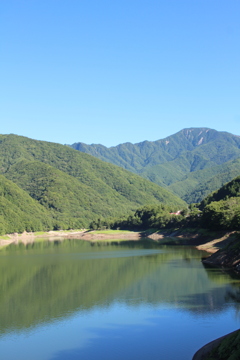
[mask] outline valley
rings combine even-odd
[[[4,295],[1,301],[4,311],[0,335],[9,354],[8,340],[10,331],[24,333],[28,330],[35,342],[43,341],[44,327],[49,331],[52,326],[60,334],[63,330],[63,322],[68,324],[70,334],[74,337],[70,323],[69,312],[73,319],[84,318],[86,311],[94,317],[95,308],[102,317],[102,307],[112,307],[107,313],[114,320],[119,335],[127,341],[119,327],[118,319],[114,314],[113,304],[118,304],[117,313],[128,312],[131,317],[140,305],[145,318],[149,317],[148,306],[155,306],[158,313],[164,316],[166,300],[169,304],[171,323],[182,318],[182,308],[196,320],[218,312],[220,320],[210,323],[216,337],[232,330],[238,324],[233,318],[233,311],[238,311],[239,284],[238,279],[240,259],[240,137],[204,128],[190,128],[159,141],[134,144],[127,143],[108,149],[100,145],[75,144],[70,146],[36,140],[16,135],[0,135],[0,253],[2,272],[8,275],[0,280]],[[226,316],[229,305],[227,299],[234,299],[227,325],[218,325],[222,322],[221,313]],[[76,353],[88,359],[91,352],[78,348]],[[26,292],[32,305],[31,311],[25,311]],[[201,344],[197,342],[183,357],[194,353]],[[204,330],[195,329],[201,339],[206,335]],[[70,356],[67,349],[69,338],[66,339],[64,356]],[[199,312],[192,304],[196,302],[203,309]],[[27,342],[22,342],[20,337],[18,346],[27,346]],[[162,322],[157,325],[158,332],[162,332]],[[55,291],[45,283],[47,277]],[[35,328],[40,330],[41,336],[35,335]],[[173,336],[181,336],[176,329]],[[57,317],[60,326],[54,326]],[[172,337],[166,334],[165,342]],[[180,269],[181,274],[175,272],[175,268]],[[87,330],[84,337],[88,342]],[[57,345],[53,351],[60,351]],[[118,282],[113,286],[114,277]],[[142,325],[141,330],[149,331]],[[31,357],[35,349],[30,349]],[[170,345],[166,343],[169,354]],[[94,327],[98,324],[95,318]]]

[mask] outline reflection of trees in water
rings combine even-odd
[[[233,291],[229,291],[228,290],[226,299],[228,300],[232,300],[238,304],[238,305],[240,309],[240,289],[239,289],[234,293]]]
[[[132,306],[139,304],[149,304],[172,303],[195,312],[206,312],[221,311],[226,301],[226,291],[231,291],[230,278],[225,276],[222,286],[213,286],[214,280],[217,274],[209,275],[202,267],[200,260],[201,253],[193,248],[160,246],[152,242],[124,242],[115,245],[108,243],[104,247],[101,243],[93,244],[80,240],[50,241],[42,242],[6,248],[1,256],[0,272],[5,275],[0,277],[0,303],[1,333],[12,327],[14,329],[27,328],[41,323],[55,320],[80,310],[87,311],[96,306],[108,306],[117,299]]]
[[[209,279],[218,284],[222,284],[231,282],[234,286],[240,286],[240,274],[235,272],[236,271],[229,270],[222,268],[218,267],[214,267],[207,264],[203,264],[204,269],[205,268],[207,275],[209,278]]]
[[[203,293],[194,294],[186,297],[185,299],[186,303],[193,304],[193,306],[189,308],[189,311],[200,315],[205,314],[219,313],[225,310],[226,308],[226,295],[229,290],[225,288],[219,287],[221,288],[214,288],[207,292]]]
[[[236,310],[238,318],[239,316],[240,318],[240,274],[235,272],[235,271],[223,269],[221,268],[214,268],[210,266],[204,265],[204,267],[209,278],[210,279],[217,284],[225,284],[230,282],[231,286],[228,286],[226,290],[225,298],[225,302],[229,303],[229,306],[233,306]]]
[[[238,288],[233,291],[232,289],[227,292],[226,297],[226,301],[229,302],[233,303],[234,306],[236,310],[236,315],[240,320],[240,288],[238,284]]]

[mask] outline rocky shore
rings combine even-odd
[[[223,342],[223,341],[227,342],[230,338],[232,338],[230,342],[230,343],[234,344],[234,341],[238,340],[240,330],[236,330],[236,331],[221,337],[205,345],[196,352],[193,357],[192,360],[208,360],[209,356],[213,350],[217,349]],[[228,351],[226,348],[226,352],[229,351],[229,356],[233,354],[230,353],[233,351],[229,346]],[[215,357],[216,360],[220,358],[219,357]],[[237,357],[234,358],[237,359]],[[226,345],[228,344],[223,344]]]

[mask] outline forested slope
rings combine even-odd
[[[49,220],[54,228],[62,228],[85,227],[93,220],[100,217],[119,216],[123,215],[127,212],[135,210],[139,205],[167,203],[174,208],[185,208],[185,203],[175,195],[157,185],[121,168],[104,162],[89,155],[74,150],[66,146],[42,141],[38,141],[15,135],[0,135],[0,172],[7,178],[12,181],[25,191],[25,195],[30,196],[44,209],[48,212]]]
[[[204,207],[212,202],[223,201],[229,199],[229,198],[240,197],[240,176],[238,176],[231,181],[222,186],[221,188],[214,192],[208,195],[201,203],[201,207]]]
[[[151,142],[147,141],[135,144],[127,143],[108,148],[97,144],[88,145],[81,143],[76,143],[71,145],[73,148],[92,155],[105,161],[113,163],[136,173],[149,180],[162,186],[167,187],[183,199],[190,203],[201,200],[210,192],[217,189],[217,187],[223,185],[216,181],[216,188],[213,179],[209,185],[210,189],[205,192],[203,187],[196,197],[194,194],[202,184],[202,179],[206,182],[216,175],[228,172],[224,169],[221,170],[221,165],[227,163],[231,167],[230,162],[240,158],[240,137],[226,132],[220,132],[206,128],[191,128],[185,129],[173,135],[161,140]],[[232,167],[232,171],[235,171],[233,176],[240,174],[240,160]],[[232,178],[224,176],[226,181],[230,181]],[[235,172],[239,170],[238,174]]]
[[[220,165],[209,167],[205,169],[189,173],[185,177],[182,181],[175,182],[166,188],[179,196],[188,203],[195,203],[199,202],[209,194],[223,186],[226,183],[230,181],[236,177],[240,174],[240,158],[232,160]]]
[[[4,177],[5,176],[0,175],[0,234],[16,232],[30,231],[47,230],[52,229],[53,225],[52,220],[49,216],[48,211],[41,205],[35,200],[30,197],[26,192],[21,189],[15,184]]]
[[[146,230],[152,228],[156,230],[160,230],[165,228],[177,230],[181,228],[193,228],[196,232],[196,228],[204,228],[210,230],[228,230],[226,231],[240,230],[240,176],[239,176],[208,196],[199,204],[191,204],[188,209],[182,209],[182,211],[173,214],[168,205],[150,205],[138,208],[135,212],[124,219],[119,219],[112,224],[113,228],[131,229],[138,230]]]

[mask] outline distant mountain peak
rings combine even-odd
[[[219,131],[205,127],[194,127],[183,129],[176,133],[156,141],[145,141],[134,144],[130,143],[120,144],[112,148],[101,147],[97,145],[93,146],[76,144],[72,145],[73,148],[87,153],[136,173],[162,186],[171,186],[174,192],[185,199],[188,193],[193,192],[195,188],[207,181],[206,174],[207,172],[211,178],[220,173],[218,166],[222,167],[227,162],[240,158],[240,137],[227,132]],[[231,180],[232,171],[227,171],[230,177],[223,176],[224,179]],[[195,178],[191,177],[191,180],[187,180],[193,172],[198,172]],[[214,180],[210,189],[214,191]],[[199,171],[205,171],[204,176],[199,173]],[[235,165],[234,175],[237,170]],[[230,165],[231,170],[234,165]],[[213,170],[214,166],[217,169]]]

